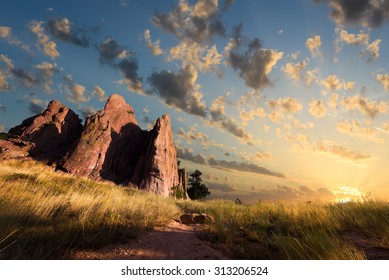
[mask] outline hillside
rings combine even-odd
[[[106,253],[107,247],[116,250],[124,244],[143,244],[131,239],[142,240],[157,227],[165,227],[184,212],[209,213],[215,218],[214,222],[198,228],[197,235],[230,258],[245,259],[389,259],[389,203],[374,201],[340,204],[274,203],[260,203],[249,206],[236,204],[230,201],[209,201],[203,202],[179,201],[131,188],[124,188],[108,182],[100,182],[60,172],[34,161],[18,161],[12,160],[0,162],[0,259],[58,259],[69,258],[73,252],[101,250]],[[193,234],[187,234],[189,239]]]

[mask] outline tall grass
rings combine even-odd
[[[98,182],[53,171],[38,163],[14,161],[0,162],[0,258],[13,259],[43,259],[64,258],[73,250],[77,248],[94,248],[111,242],[124,241],[135,237],[143,230],[166,224],[170,220],[179,216],[180,210],[172,200],[163,198],[152,194],[128,189],[105,182]]]
[[[180,204],[188,211],[209,213],[215,217],[215,223],[208,225],[202,237],[213,243],[235,258],[246,259],[365,259],[364,253],[353,244],[345,240],[344,235],[351,231],[362,235],[376,246],[389,248],[389,203],[377,201],[355,202],[343,204],[276,203],[259,203],[251,206],[239,205],[232,202],[219,200],[220,201],[199,202],[187,201]]]
[[[203,202],[191,201],[178,201],[104,182],[98,182],[53,171],[48,167],[34,162],[6,161],[0,163],[0,259],[54,259],[67,258],[72,251],[81,248],[94,248],[114,242],[127,241],[138,236],[143,230],[167,224],[172,218],[178,218],[181,212],[208,213],[214,217],[214,223],[206,224],[201,236],[233,258],[242,259],[365,259],[364,252],[344,237],[349,233],[355,233],[369,240],[373,246],[389,248],[389,203],[377,201],[353,202],[343,204],[287,203],[260,203],[248,206],[236,204],[230,201],[216,200]]]

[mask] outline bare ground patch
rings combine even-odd
[[[196,235],[196,225],[192,226],[182,224],[175,221],[173,221],[166,226],[156,228],[152,231],[146,232],[138,239],[127,242],[129,243],[109,245],[97,250],[81,250],[75,252],[69,257],[73,259],[118,260],[145,260],[149,259],[158,260],[181,260],[192,259],[196,260],[219,259],[228,259],[221,252],[216,250],[200,239]]]

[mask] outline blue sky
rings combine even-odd
[[[214,198],[240,199],[249,204],[261,200],[328,200],[357,199],[363,196],[387,197],[389,193],[388,161],[389,105],[389,73],[388,35],[389,1],[359,1],[357,6],[352,0],[238,1],[205,0],[144,1],[111,1],[3,1],[0,13],[0,129],[6,131],[26,118],[43,110],[50,100],[57,99],[74,110],[81,118],[102,108],[107,97],[118,92],[133,106],[140,126],[145,129],[153,125],[155,119],[165,113],[170,113],[179,156],[187,170],[199,169]]]

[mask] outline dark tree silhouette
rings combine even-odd
[[[207,186],[206,185],[202,183],[202,179],[201,178],[202,172],[197,169],[190,175],[188,182],[190,186],[188,189],[188,195],[192,200],[205,199],[206,196],[211,194],[210,193]]]

